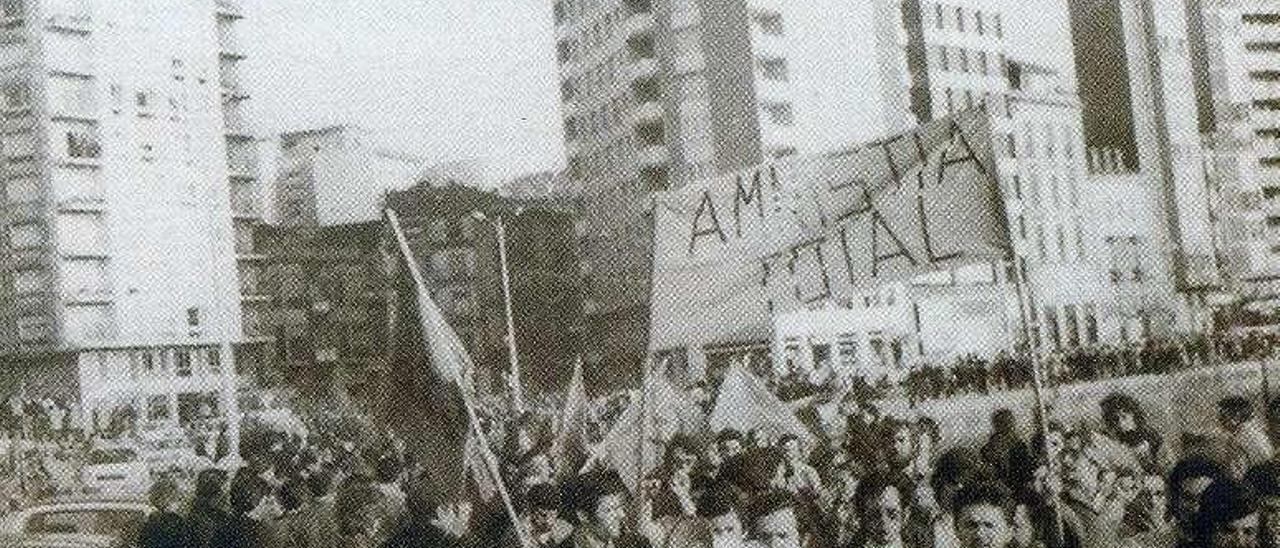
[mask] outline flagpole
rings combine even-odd
[[[478,417],[473,400],[473,395],[460,367],[452,368],[473,432],[475,432],[482,458],[489,469],[521,546],[525,548],[533,548],[532,544],[515,509],[511,496],[500,473],[500,469]],[[414,283],[419,303],[429,299],[424,277],[420,271],[398,221],[398,217],[394,210],[386,207],[385,214]],[[446,331],[445,342],[466,362],[470,362],[465,350],[455,337],[448,337]],[[420,315],[425,315],[427,310],[420,310]],[[424,338],[429,335],[424,332]]]
[[[1033,381],[1032,385],[1041,436],[1041,450],[1045,456],[1046,473],[1053,475],[1057,473],[1056,465],[1049,452],[1049,422],[1047,406],[1045,402],[1042,375],[1042,366],[1039,355],[1031,336],[1032,317],[1030,289],[1027,285],[1024,274],[1017,259],[1016,253],[1010,253],[1013,257],[1012,264],[1014,287],[1018,302],[1019,315],[1022,326],[1023,338],[1026,343]],[[1057,499],[1048,499],[1049,505],[1054,517],[1055,530],[1057,537],[1056,541],[1061,543],[1064,533],[1064,525]]]

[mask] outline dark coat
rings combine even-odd
[[[175,513],[166,511],[161,511],[150,515],[140,528],[137,548],[187,548],[193,545],[189,536],[190,532],[185,518]]]

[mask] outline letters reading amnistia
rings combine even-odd
[[[947,129],[945,145],[933,147],[933,154],[928,153],[918,132],[879,143],[870,148],[882,154],[889,182],[874,195],[867,181],[849,178],[843,183],[824,187],[827,198],[822,200],[826,207],[819,208],[822,225],[831,227],[823,234],[770,254],[761,259],[764,274],[760,279],[765,288],[781,283],[786,297],[807,304],[830,299],[835,291],[833,283],[855,287],[873,285],[887,275],[936,268],[964,257],[964,250],[957,248],[940,249],[932,231],[934,217],[945,213],[946,203],[931,196],[933,190],[959,190],[947,182],[962,169],[974,169],[978,176],[969,178],[980,184],[988,182],[992,171],[984,165],[959,124],[952,122]],[[915,154],[908,161],[895,157],[894,150],[905,148]],[[735,214],[739,214],[742,193],[739,185],[739,196],[735,198]],[[747,198],[757,198],[758,187],[753,187]],[[969,187],[969,192],[981,192],[983,188]],[[771,267],[771,263],[782,263],[786,268]]]

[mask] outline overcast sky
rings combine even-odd
[[[405,151],[441,161],[473,157],[484,158],[493,179],[564,166],[550,0],[244,0],[249,27],[242,40],[252,56],[248,68],[255,106],[264,134],[334,123],[353,123],[384,132],[388,141]],[[1030,16],[1059,33],[1025,32],[1030,25],[1011,24],[1019,54],[1069,70],[1069,51],[1035,46],[1060,37],[1065,30],[1065,0],[1006,0],[1011,21]]]

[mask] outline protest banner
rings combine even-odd
[[[1007,226],[997,180],[989,113],[974,109],[874,143],[832,154],[775,161],[659,194],[654,205],[654,270],[651,307],[650,350],[654,352],[686,347],[767,339],[771,315],[849,299],[862,291],[931,271],[1007,257],[1009,247]]]

